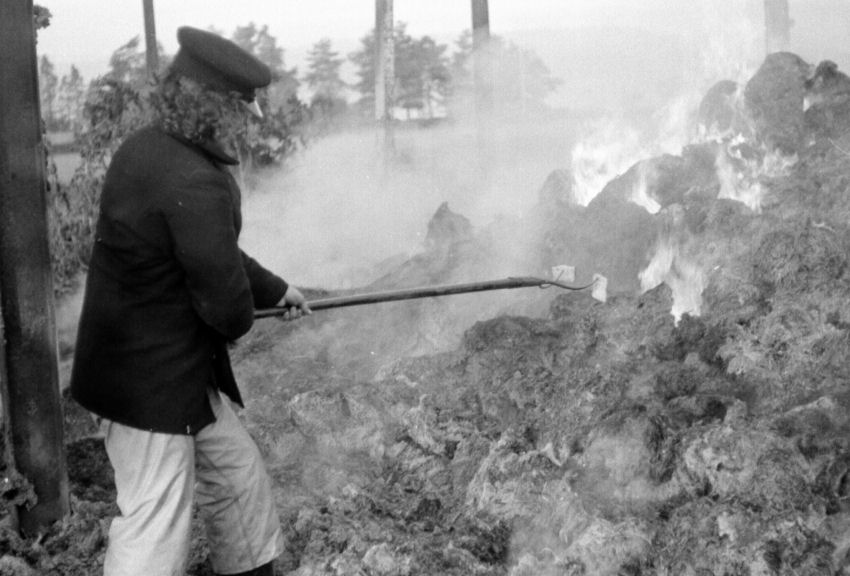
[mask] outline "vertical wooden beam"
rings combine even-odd
[[[490,45],[490,29],[488,0],[471,0],[473,39],[472,65],[473,65],[475,135],[476,139],[476,156],[480,185],[487,188],[490,184],[491,172],[492,140],[491,136],[492,116],[494,110],[493,91],[493,77],[495,64],[493,60]]]
[[[58,369],[52,278],[48,241],[43,151],[39,102],[32,0],[0,1],[0,35],[4,47],[0,54],[0,303],[4,336],[2,344],[5,362],[0,362],[5,423],[16,469],[33,484],[38,502],[33,508],[18,510],[19,529],[27,534],[34,534],[66,515],[69,510],[68,484],[65,460]]]
[[[489,53],[490,31],[488,0],[472,0],[473,48],[473,60],[476,110],[479,115],[485,115],[492,111],[493,102],[492,85],[492,76],[493,64]]]
[[[793,22],[790,17],[789,6],[788,0],[764,0],[766,53],[770,54],[775,52],[786,51],[790,49],[790,35]]]
[[[153,82],[159,70],[158,50],[157,46],[155,22],[153,0],[143,0],[144,21],[146,49],[146,58],[147,78],[149,82]]]
[[[393,0],[376,0],[375,25],[375,115],[379,125],[379,137],[383,152],[391,154],[394,148],[393,126],[394,82],[395,78],[394,55],[394,27]]]

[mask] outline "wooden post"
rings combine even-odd
[[[394,65],[394,30],[393,0],[376,0],[375,27],[375,116],[379,126],[379,136],[381,152],[385,155],[385,160],[390,157],[394,149],[393,125],[394,83],[395,76]]]
[[[489,53],[490,31],[488,0],[472,0],[473,46],[473,60],[476,110],[478,114],[485,115],[491,112],[493,103],[492,84],[492,77],[493,63]]]
[[[153,0],[143,0],[146,52],[146,58],[147,78],[149,82],[154,82],[159,69],[158,50],[157,45],[155,23]]]
[[[0,53],[0,303],[4,336],[1,347],[4,361],[0,363],[5,426],[15,468],[33,484],[38,501],[34,508],[18,510],[18,527],[24,534],[36,534],[69,512],[68,482],[64,451],[63,424],[59,387],[52,277],[48,243],[43,150],[39,102],[32,0],[0,1],[0,36],[3,40],[3,49]]]
[[[764,0],[766,53],[770,54],[775,52],[786,51],[790,49],[790,34],[792,23],[789,12],[789,4],[788,0]]]
[[[475,134],[476,140],[476,156],[480,185],[485,188],[491,185],[491,156],[492,142],[491,133],[492,117],[494,109],[493,94],[493,76],[494,64],[490,48],[490,30],[488,0],[471,0],[473,36],[473,50],[472,57],[473,65]]]

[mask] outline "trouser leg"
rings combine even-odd
[[[189,551],[194,481],[194,450],[192,437],[148,432],[105,420],[103,424],[107,453],[114,470],[117,498],[120,515],[113,519],[109,532],[109,540],[104,565],[104,576],[183,576]]]
[[[215,393],[210,396],[216,422],[203,428],[195,437],[197,488],[197,501],[205,521],[210,548],[210,560],[216,574],[228,575],[263,569],[258,575],[271,574],[270,562],[283,551],[283,539],[273,497],[271,482],[256,444],[244,428],[228,402]]]

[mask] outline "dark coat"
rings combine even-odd
[[[133,427],[158,432],[192,434],[215,419],[206,395],[210,387],[220,389],[241,405],[241,398],[232,372],[226,345],[251,329],[254,309],[276,305],[286,292],[287,284],[243,253],[236,242],[241,228],[240,191],[225,165],[236,161],[212,147],[202,148],[182,141],[150,126],[129,137],[114,155],[105,179],[94,247],[91,257],[71,379],[72,396],[83,406],[102,417]]]

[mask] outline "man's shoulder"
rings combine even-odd
[[[167,133],[156,126],[152,125],[138,130],[126,138],[116,153],[116,159],[123,157],[129,159],[133,162],[148,163],[160,166],[177,165],[182,166],[184,170],[215,170],[214,166],[201,149],[189,142],[184,141]]]
[[[232,156],[217,141],[194,142],[181,135],[171,133],[154,124],[150,124],[138,130],[125,139],[117,153],[121,155],[132,155],[136,160],[140,156],[152,159],[162,164],[164,156],[184,164],[195,164],[195,169],[201,169],[205,164],[207,168],[217,169],[222,166],[234,166],[239,164],[238,160]]]
[[[137,131],[126,138],[110,161],[103,190],[104,197],[119,198],[127,194],[136,194],[139,189],[145,189],[145,197],[153,199],[162,194],[172,195],[176,190],[185,193],[191,188],[203,187],[209,193],[220,189],[222,194],[230,194],[231,185],[227,175],[221,170],[200,150],[190,144],[185,144],[154,126]]]
[[[174,154],[197,154],[190,143],[184,142],[173,136],[167,133],[155,125],[149,125],[135,131],[129,135],[123,143],[121,148],[149,148],[153,150],[160,150],[169,155]]]

